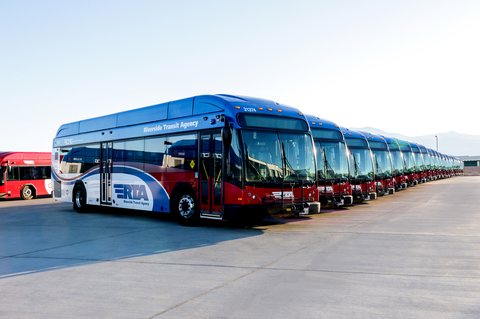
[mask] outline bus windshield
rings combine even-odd
[[[374,175],[371,155],[370,154],[370,150],[366,148],[365,149],[361,148],[350,148],[352,172],[352,176],[355,178],[373,178]]]
[[[373,150],[375,167],[375,172],[376,176],[383,177],[388,177],[392,175],[392,164],[388,150],[381,150],[375,149],[377,150]]]
[[[404,158],[406,171],[408,173],[412,173],[416,170],[415,167],[415,161],[414,157],[413,152],[409,151],[404,151],[403,154],[404,154]]]
[[[0,167],[0,186],[4,185],[4,176],[3,169],[4,168]]]
[[[404,165],[403,158],[401,151],[398,149],[396,150],[390,151],[392,157],[393,169],[394,174],[403,174],[404,169]]]
[[[340,141],[334,142],[321,141],[316,141],[317,157],[317,167],[319,171],[319,178],[333,179],[337,178],[344,179],[348,178],[349,174],[348,161],[346,151],[345,143]]]
[[[432,164],[432,159],[430,155],[431,154],[425,153],[423,153],[424,158],[425,162],[425,168],[428,170],[432,169],[433,165]]]
[[[315,167],[312,142],[310,134],[304,133],[295,133],[248,130],[242,130],[242,136],[245,149],[246,161],[246,182],[280,182],[284,180],[304,180],[315,181]]]
[[[423,159],[422,154],[418,152],[416,152],[414,153],[415,157],[415,160],[417,164],[417,169],[424,170],[425,170],[425,167]]]

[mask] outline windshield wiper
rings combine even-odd
[[[326,167],[325,177],[328,178],[328,175],[329,169],[332,173],[333,171],[333,176],[329,177],[333,179],[337,178],[336,177],[335,174],[335,170],[333,168],[330,164],[325,153],[326,152],[323,152],[324,160],[324,162],[326,166],[325,169]]]
[[[300,181],[299,177],[298,179],[298,174],[296,174],[295,170],[288,160],[286,156],[285,151],[284,143],[282,141],[282,153],[284,165],[284,182],[288,176],[290,178],[295,178],[292,180],[296,181]],[[287,166],[289,170],[293,172],[293,174],[288,174],[287,176]]]
[[[355,173],[355,178],[356,180],[357,176],[359,176],[360,168],[359,168],[355,157],[353,154],[352,158],[353,157]]]
[[[386,175],[380,166],[380,164],[379,164],[377,159],[375,156],[375,163],[377,170],[378,174],[376,175]]]

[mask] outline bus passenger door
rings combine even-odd
[[[111,205],[112,201],[112,191],[111,178],[113,162],[112,159],[112,142],[101,142],[100,158],[100,192],[101,204],[107,205]]]
[[[199,171],[200,185],[200,213],[202,217],[215,219],[218,218],[222,218],[223,213],[222,208],[222,153],[222,141],[220,131],[214,131],[216,132],[204,133],[201,134],[201,146]]]

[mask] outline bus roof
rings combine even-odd
[[[346,143],[349,148],[355,148],[370,149],[369,143],[367,138],[365,134],[359,131],[353,130],[343,127],[340,128],[343,133],[345,140]]]
[[[366,136],[366,137],[369,143],[370,148],[374,148],[376,149],[381,148],[377,145],[382,145],[381,149],[389,149],[387,140],[382,136],[378,134],[362,131],[359,132],[363,134]],[[382,144],[371,143],[374,142],[378,142]]]
[[[423,145],[417,143],[417,145],[422,153],[424,154],[428,154],[427,148]]]
[[[414,150],[412,148],[411,143],[405,140],[401,140],[397,139],[396,140],[402,151],[403,152],[412,152],[413,154]]]
[[[386,141],[388,143],[397,143],[398,140],[395,138],[387,136],[382,135],[383,139],[384,137]]]
[[[310,128],[330,129],[334,130],[341,131],[339,126],[335,123],[329,120],[315,116],[310,114],[306,114],[305,116],[307,119]]]
[[[0,151],[0,163],[4,164],[4,162],[14,160],[51,160],[51,152],[4,152]],[[23,162],[19,162],[18,164],[23,164]],[[28,164],[30,163],[25,163]]]
[[[228,116],[233,117],[238,113],[257,113],[262,112],[274,115],[292,116],[305,118],[298,109],[269,100],[251,97],[218,94],[216,95],[201,95],[140,108],[65,124],[60,127],[57,132],[56,137],[60,137],[130,126],[167,120],[180,119],[184,117],[201,115],[221,112]]]
[[[341,131],[342,131],[345,138],[356,138],[363,139],[367,140],[366,135],[362,132],[354,130],[349,129],[344,127],[341,127]]]

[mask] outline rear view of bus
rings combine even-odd
[[[313,142],[305,117],[297,109],[263,99],[226,95],[203,95],[62,125],[53,141],[52,163],[54,183],[54,199],[61,201],[72,202],[77,211],[84,212],[92,205],[134,209],[174,214],[181,224],[193,224],[200,218],[224,220],[238,218],[262,218],[275,215],[295,215],[307,213],[314,207],[318,207],[318,192],[316,186],[316,169],[313,151]]]

